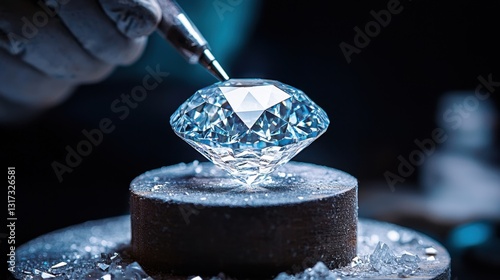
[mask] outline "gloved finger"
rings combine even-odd
[[[9,41],[0,45],[7,46],[7,50],[14,55],[18,55],[22,60],[50,76],[58,78],[71,80],[76,83],[97,81],[108,75],[113,68],[113,65],[108,64],[94,57],[84,50],[67,28],[62,24],[59,18],[44,13],[36,3],[28,0],[21,0],[19,1],[9,1],[2,3],[3,9],[0,9],[0,28],[6,36],[0,36],[0,39]],[[39,15],[35,18],[35,14]]]
[[[54,79],[42,73],[26,63],[19,58],[8,53],[4,50],[0,49],[0,60],[2,63],[2,68],[0,68],[0,95],[4,100],[24,106],[33,107],[45,108],[53,106],[63,101],[69,94],[73,87],[73,83],[67,80]]]
[[[94,56],[105,62],[116,65],[124,65],[129,64],[137,60],[144,50],[147,41],[147,37],[130,38],[122,34],[117,28],[114,23],[105,13],[99,4],[96,0],[73,0],[60,4],[56,1],[46,1],[47,5],[54,10],[81,45]]]
[[[143,36],[147,36],[154,32],[161,19],[161,9],[157,1],[158,0],[123,0],[119,1],[113,0],[99,0],[100,3],[105,13],[115,22],[117,27],[122,33],[130,38],[135,38]]]

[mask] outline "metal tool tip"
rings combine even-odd
[[[209,49],[207,48],[200,57],[199,62],[215,77],[220,81],[224,81],[229,80],[229,76],[228,75],[219,63],[215,58]]]
[[[229,76],[228,75],[224,70],[217,60],[213,60],[211,64],[212,66],[209,70],[218,80],[223,81],[229,80]]]

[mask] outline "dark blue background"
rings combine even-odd
[[[498,7],[485,1],[415,1],[401,1],[404,8],[359,54],[352,55],[352,63],[348,64],[339,47],[340,42],[353,43],[355,26],[362,28],[373,19],[369,11],[385,9],[388,1],[329,1],[327,6],[326,1],[264,1],[256,6],[256,13],[245,32],[246,38],[223,63],[232,77],[260,77],[278,80],[303,90],[326,111],[332,121],[328,131],[294,159],[334,167],[350,173],[360,180],[360,195],[371,182],[384,182],[383,172],[397,169],[399,154],[406,155],[414,148],[413,139],[429,136],[436,125],[434,121],[437,101],[445,91],[459,89],[475,89],[478,75],[493,74],[494,80],[500,80],[500,59]],[[195,66],[183,65],[178,73],[169,61],[147,56],[133,66],[118,69],[112,77],[98,84],[81,86],[69,100],[27,124],[1,127],[2,145],[1,157],[5,165],[17,167],[17,242],[21,243],[53,230],[90,220],[128,213],[128,185],[132,179],[145,171],[167,165],[205,159],[173,133],[168,122],[170,116],[179,105],[198,89],[216,81]],[[110,118],[116,127],[112,133],[104,135],[102,143],[93,150],[72,173],[65,173],[63,182],[58,181],[51,166],[54,161],[64,163],[67,145],[74,147],[85,138],[80,131],[95,129],[102,118]],[[123,93],[128,93],[145,76],[144,66],[157,64],[173,73],[123,120],[110,110],[110,104]],[[403,225],[421,229],[444,243],[448,229],[434,225],[435,233],[421,221],[407,222]],[[459,254],[455,274],[460,280],[469,278],[491,268],[484,266],[479,270],[470,269]],[[150,48],[171,48],[157,38],[151,38]],[[417,172],[406,181],[412,187],[418,176]],[[492,97],[498,109],[498,91]],[[199,30],[209,30],[210,26],[202,25]],[[227,44],[231,44],[231,34],[227,34]],[[231,24],[222,20],[217,25]],[[186,5],[185,10],[195,9]]]

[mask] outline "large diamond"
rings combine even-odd
[[[287,162],[327,130],[329,120],[325,112],[310,99],[301,90],[277,81],[260,79],[232,79],[224,82],[220,82],[199,90],[177,109],[175,113],[171,116],[170,123],[174,131],[178,135],[216,165],[230,173],[233,177],[246,184],[258,183],[279,166]]]

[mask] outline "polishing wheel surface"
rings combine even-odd
[[[243,185],[229,177],[227,173],[219,169],[209,162],[203,163],[194,162],[187,164],[182,163],[177,165],[164,167],[147,172],[134,179],[131,184],[131,193],[145,198],[168,202],[200,204],[207,206],[219,206],[252,207],[285,205],[319,200],[324,197],[341,194],[351,190],[357,188],[357,180],[352,176],[340,170],[306,163],[291,162],[281,167],[270,176],[269,180],[257,185]]]
[[[348,264],[356,252],[357,212],[357,180],[352,176],[337,169],[305,163],[289,162],[270,175],[268,180],[258,185],[241,185],[211,163],[180,164],[161,168],[144,173],[131,182],[132,250],[135,257],[149,267],[175,273],[197,272],[202,273],[215,273],[219,271],[248,275],[258,273],[270,274],[281,271],[289,271],[301,265],[307,257],[311,261],[322,261],[332,269]]]
[[[16,265],[12,275],[17,279],[43,279],[42,274],[48,279],[85,279],[89,280],[106,279],[114,279],[125,280],[134,279],[129,275],[143,275],[137,265],[143,266],[131,253],[130,237],[131,233],[130,215],[122,216],[90,221],[68,227],[42,235],[18,247],[16,251]],[[418,270],[408,279],[434,279],[439,280],[450,279],[450,256],[443,246],[429,237],[410,229],[388,223],[364,219],[360,219],[358,226],[357,246],[358,256],[364,259],[374,252],[379,241],[383,242],[389,246],[391,250],[398,253],[407,252],[418,256],[421,260]],[[396,274],[384,274],[373,269],[372,264],[368,263],[355,267],[349,265],[333,270],[336,274],[341,275],[340,279],[402,279]],[[203,279],[221,279],[216,277],[220,273],[212,274],[197,274],[193,272],[182,275],[149,270],[143,267],[146,273],[155,280],[188,280],[198,276]],[[239,280],[256,279],[273,279],[273,276],[265,277],[236,277],[226,273],[227,279]],[[309,258],[299,268],[304,269],[315,265]],[[431,261],[425,249],[434,248]],[[110,256],[120,255],[110,262]],[[393,239],[396,232],[399,238]],[[316,280],[325,278],[310,278]]]

